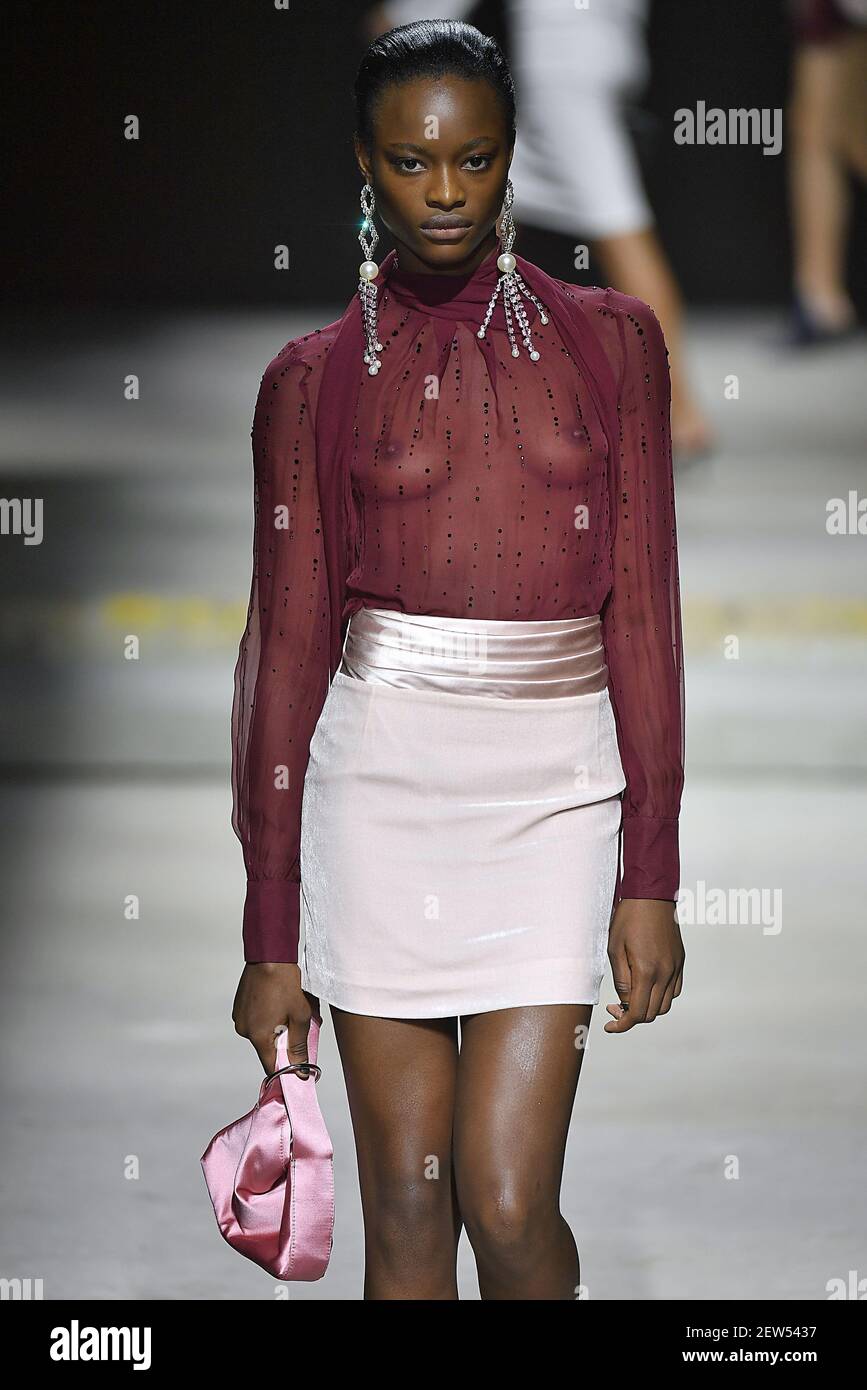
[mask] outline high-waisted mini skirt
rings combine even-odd
[[[599,1002],[617,874],[624,776],[608,688],[599,617],[523,621],[438,617],[365,607],[350,616],[342,656],[311,739],[301,818],[301,980],[304,990],[341,1009],[365,1015],[413,1018],[457,1016],[523,1005]]]

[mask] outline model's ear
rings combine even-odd
[[[354,146],[356,158],[361,172],[366,182],[372,182],[370,170],[371,168],[371,162],[369,156],[369,152],[357,133],[354,137]]]

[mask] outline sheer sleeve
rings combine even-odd
[[[609,290],[609,302],[616,310],[620,346],[618,396],[620,439],[613,471],[613,584],[602,610],[602,626],[611,695],[626,785],[623,800],[623,874],[619,897],[676,900],[679,887],[679,815],[684,776],[685,712],[681,616],[670,422],[670,382],[667,350],[660,325],[651,308],[638,299]]]
[[[253,576],[246,624],[235,669],[232,720],[232,826],[241,843],[247,878],[243,923],[244,960],[297,962],[300,912],[300,840],[301,802],[310,742],[329,684],[329,605],[323,549],[314,440],[314,369],[298,357],[295,343],[289,343],[268,366],[260,384],[252,426],[254,501]]]

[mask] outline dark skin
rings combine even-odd
[[[593,1005],[547,1005],[496,1010],[461,1017],[460,1050],[456,1019],[413,1020],[356,1015],[330,1005],[354,1129],[365,1226],[365,1299],[457,1299],[456,1248],[463,1227],[474,1249],[482,1299],[575,1299],[581,1275],[574,1239],[558,1208],[567,1133]],[[356,137],[356,155],[362,175],[374,187],[377,220],[389,228],[403,270],[453,276],[472,272],[498,244],[497,226],[514,146],[495,90],[485,81],[446,76],[394,84],[381,93],[373,113],[373,138],[369,147]],[[682,987],[685,953],[672,901],[622,898],[610,923],[608,952],[620,1004],[609,1004],[604,1032],[621,1033],[666,1014]],[[283,963],[246,964],[232,1009],[236,1032],[252,1041],[266,1072],[275,1069],[274,1027],[286,1022],[290,1060],[306,1062],[308,1026],[320,1003],[301,989],[299,965]],[[420,225],[436,213],[460,213],[470,224],[456,242],[431,242]]]

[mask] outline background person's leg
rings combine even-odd
[[[683,305],[678,283],[656,229],[635,151],[626,125],[620,92],[615,87],[591,86],[577,97],[573,85],[555,80],[527,102],[511,168],[515,192],[515,217],[572,236],[577,246],[586,237],[591,245],[591,276],[593,284],[610,285],[651,305],[662,326],[670,356],[672,444],[676,459],[693,458],[706,452],[714,442],[710,424],[688,378],[682,329]]]
[[[829,42],[802,44],[794,58],[788,121],[791,149],[789,169],[795,292],[816,331],[834,333],[848,328],[857,317],[846,287],[846,255],[851,197],[847,179],[845,130],[850,118],[842,106],[846,73],[845,45],[839,38]]]
[[[841,67],[841,109],[843,113],[842,147],[847,166],[862,181],[867,181],[867,30],[850,30],[842,42]]]
[[[663,247],[653,226],[646,229],[605,236],[594,244],[594,255],[603,272],[599,283],[609,283],[621,292],[637,297],[652,307],[662,327],[670,357],[672,446],[675,461],[685,461],[706,453],[714,443],[711,426],[692,388],[686,369],[686,351],[683,339],[683,305],[680,290]]]

